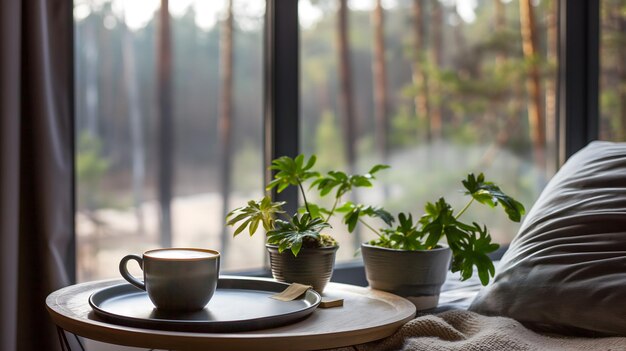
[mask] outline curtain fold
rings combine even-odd
[[[10,118],[20,114],[20,105],[19,101],[20,79],[19,71],[20,63],[20,51],[19,38],[10,34],[19,32],[21,24],[21,7],[4,0],[0,5],[0,62],[0,287],[0,348],[10,350],[16,350],[17,324],[17,264],[18,236],[19,220],[14,209],[19,202],[19,157],[20,133],[15,133],[20,127],[20,118]]]
[[[0,349],[4,351],[59,350],[56,332],[45,309],[45,298],[50,292],[73,283],[75,274],[73,170],[73,37],[72,0],[25,0],[21,1],[0,1],[0,324]]]

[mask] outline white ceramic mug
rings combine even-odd
[[[220,252],[213,250],[190,248],[168,248],[145,251],[142,256],[131,254],[124,257],[120,262],[119,269],[122,276],[130,283],[140,289],[147,291],[149,298],[158,309],[183,312],[199,310],[205,307],[212,297],[216,289],[219,276],[220,258]],[[134,277],[128,272],[127,264],[130,259],[138,262],[143,271],[144,280],[143,282]]]

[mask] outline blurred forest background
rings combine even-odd
[[[557,0],[300,0],[300,36],[301,152],[317,155],[322,170],[338,169],[359,173],[380,162],[392,165],[373,190],[355,193],[358,201],[387,206],[388,210],[421,213],[423,204],[442,195],[462,207],[461,179],[469,172],[482,172],[529,208],[556,168]],[[79,281],[117,276],[117,263],[123,255],[160,246],[199,246],[222,250],[225,270],[253,269],[264,265],[263,237],[231,239],[231,232],[223,227],[225,212],[263,194],[262,133],[264,0],[134,0],[75,0],[76,56],[76,145],[78,265]],[[601,0],[601,140],[626,141],[626,0]],[[475,219],[486,222],[499,243],[508,243],[519,227],[485,209],[474,211]],[[336,225],[333,233],[340,240],[339,260],[351,260],[358,243],[371,237],[364,230],[348,236]]]

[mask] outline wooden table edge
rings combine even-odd
[[[49,301],[57,296],[61,289],[47,296],[46,307],[54,323],[68,332],[97,341],[133,347],[154,348],[172,348],[178,350],[193,350],[206,349],[209,342],[212,349],[247,350],[275,350],[281,348],[292,350],[316,350],[343,347],[370,342],[382,339],[391,335],[400,327],[408,321],[414,318],[416,314],[415,306],[407,300],[395,295],[380,291],[370,289],[370,293],[377,295],[382,295],[389,299],[399,303],[408,309],[406,315],[401,319],[382,325],[349,332],[326,333],[319,335],[304,335],[297,333],[285,333],[277,335],[271,335],[254,332],[246,333],[203,333],[170,331],[136,328],[112,324],[91,319],[87,323],[81,319],[65,315],[51,307]],[[366,288],[334,283],[347,291],[362,293],[362,289]]]

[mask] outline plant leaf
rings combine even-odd
[[[494,208],[499,203],[503,208],[509,219],[515,222],[519,222],[522,216],[525,212],[524,206],[519,202],[506,194],[496,185],[494,183],[485,181],[484,175],[481,173],[477,178],[473,174],[469,174],[466,180],[461,181],[467,190],[466,194],[471,195],[476,201]]]
[[[331,226],[321,218],[317,217],[313,218],[308,212],[301,215],[295,214],[292,216],[290,221],[285,221],[278,218],[275,222],[275,228],[267,232],[267,242],[279,246],[279,251],[290,249],[295,257],[300,252],[306,238],[310,241],[319,243],[321,230]]]
[[[381,170],[388,169],[390,168],[390,166],[382,164],[378,164],[373,167],[372,168],[368,173],[371,175],[372,175]]]
[[[266,190],[270,190],[277,187],[277,192],[281,192],[290,186],[296,186],[311,178],[318,178],[320,173],[310,170],[314,165],[316,161],[316,155],[312,155],[305,164],[305,156],[301,154],[292,159],[287,156],[283,156],[274,160],[269,168],[272,170],[277,171],[274,175],[274,179],[266,186]]]
[[[302,237],[296,237],[291,243],[291,250],[296,258],[301,249],[303,244]]]
[[[303,168],[303,170],[308,170],[312,168],[316,162],[317,158],[316,159],[316,155],[312,155],[309,159],[307,163]]]
[[[226,220],[226,224],[229,226],[234,226],[238,223],[240,223],[233,234],[236,236],[245,230],[249,225],[249,232],[251,236],[258,230],[259,223],[263,223],[263,226],[266,231],[273,227],[274,220],[277,214],[284,213],[282,209],[284,202],[272,202],[270,198],[267,196],[259,201],[249,201],[246,206],[237,208],[228,213]]]
[[[491,260],[487,254],[496,250],[499,246],[496,244],[491,243],[491,238],[485,226],[481,227],[478,223],[473,223],[473,226],[465,225],[472,229],[466,231],[460,230],[458,226],[456,228],[460,237],[452,238],[448,237],[448,242],[454,253],[452,268],[453,272],[459,271],[463,280],[469,279],[473,274],[473,267],[476,267],[477,272],[482,285],[487,285],[491,277],[495,276],[495,268]]]
[[[256,219],[252,219],[249,226],[249,231],[251,237],[256,231],[258,227],[261,220],[261,218],[254,218]]]

